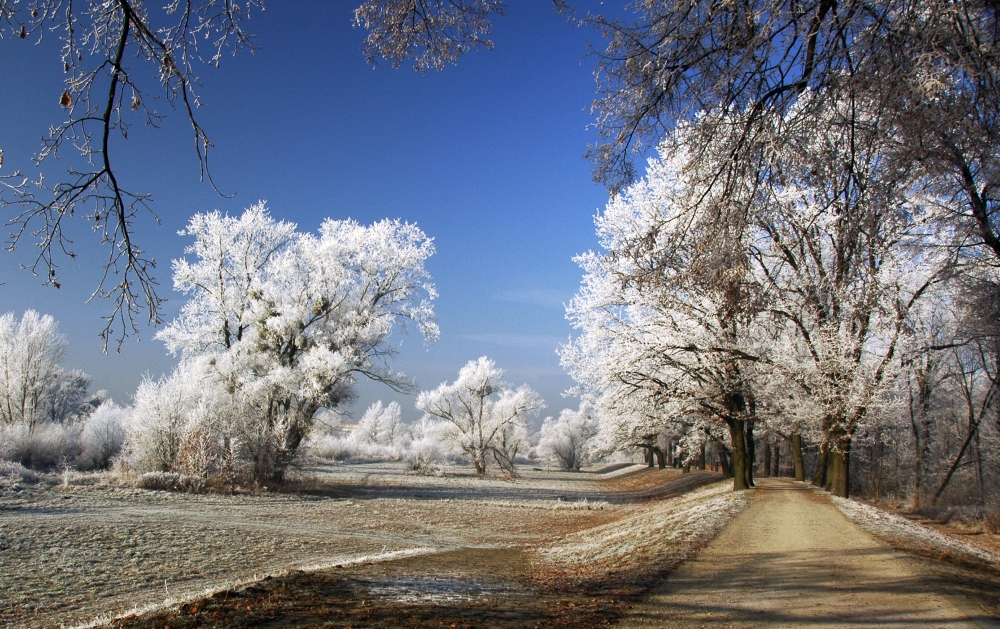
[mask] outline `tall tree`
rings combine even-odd
[[[789,360],[805,359],[789,370],[818,404],[818,423],[824,435],[816,481],[843,497],[848,491],[851,440],[893,374],[895,352],[910,311],[931,285],[942,280],[951,259],[945,248],[916,252],[932,238],[937,200],[921,191],[919,178],[908,164],[895,162],[892,153],[893,118],[882,115],[882,101],[867,101],[848,91],[839,102],[825,98],[805,102],[785,119],[785,127],[800,130],[768,160],[775,175],[759,188],[752,217],[759,230],[752,258],[769,295],[769,312],[784,324],[802,350],[775,355],[774,362],[790,365]]]
[[[610,409],[600,415],[608,421],[639,421],[623,432],[634,440],[643,423],[722,421],[728,427],[733,461],[735,490],[753,485],[746,445],[746,422],[753,419],[754,401],[746,366],[755,362],[750,331],[757,306],[755,281],[749,272],[745,224],[728,220],[738,215],[729,211],[730,198],[704,181],[688,150],[686,129],[661,146],[661,159],[651,160],[646,177],[615,197],[596,221],[603,252],[590,252],[576,258],[586,272],[581,290],[568,306],[567,315],[581,335],[561,350],[562,362],[576,381]]]
[[[276,434],[278,441],[257,466],[258,480],[279,481],[311,427],[314,413],[322,407],[335,407],[351,396],[354,380],[361,375],[399,390],[412,390],[412,383],[387,365],[396,350],[389,337],[408,322],[414,323],[427,341],[435,341],[439,333],[430,302],[437,296],[423,263],[434,251],[432,241],[415,225],[387,219],[365,227],[351,220],[323,222],[318,235],[297,232],[294,225],[272,219],[263,205],[256,205],[237,218],[212,213],[194,216],[185,232],[196,239],[187,250],[196,261],[178,260],[174,265],[176,288],[191,296],[176,319],[158,334],[171,351],[182,354],[181,370],[189,368],[191,360],[200,359],[204,369],[215,373],[220,383],[260,416],[260,431]]]

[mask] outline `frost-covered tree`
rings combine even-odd
[[[543,458],[562,469],[573,471],[579,470],[588,460],[588,441],[597,433],[597,423],[594,406],[586,401],[582,401],[578,410],[563,409],[557,419],[546,418],[540,430],[537,452]]]
[[[890,137],[895,123],[879,111],[878,103],[855,100],[807,102],[785,120],[790,127],[801,125],[802,132],[769,159],[783,168],[782,180],[758,188],[750,216],[756,237],[751,253],[755,272],[767,295],[766,324],[774,336],[765,355],[775,375],[788,376],[791,387],[806,390],[815,415],[808,419],[823,432],[822,445],[814,481],[841,496],[848,494],[850,444],[860,425],[871,421],[897,374],[896,352],[910,313],[931,288],[942,281],[951,262],[947,229],[939,233],[938,210],[943,202],[925,192],[916,170],[892,161]]]
[[[381,399],[371,405],[362,416],[357,426],[353,432],[359,442],[381,445],[393,445],[403,436],[404,428],[401,422],[401,406],[395,401],[383,406]]]
[[[586,393],[593,394],[602,408],[602,433],[614,435],[617,447],[633,447],[658,435],[674,422],[686,433],[695,422],[722,421],[729,427],[737,490],[751,484],[744,432],[754,413],[754,399],[746,368],[755,361],[752,330],[756,285],[747,260],[748,229],[729,212],[729,200],[722,189],[702,180],[692,166],[683,130],[672,141],[661,146],[661,159],[650,161],[646,177],[614,198],[595,220],[602,251],[588,253],[575,258],[586,272],[581,289],[568,306],[567,316],[581,335],[560,350],[563,364]]]
[[[442,420],[446,424],[441,434],[448,444],[468,456],[478,475],[487,474],[492,459],[504,472],[513,473],[516,455],[527,445],[527,419],[545,406],[542,399],[525,384],[513,390],[503,379],[504,372],[485,356],[467,363],[460,371],[457,379],[452,383],[443,383],[434,390],[420,392],[415,406],[427,415]]]
[[[65,354],[66,338],[58,332],[56,321],[49,315],[40,315],[33,310],[27,310],[18,322],[11,313],[0,316],[0,424],[25,424],[29,429],[48,418],[46,403],[54,387],[58,387],[58,378],[62,372],[59,364]]]
[[[279,482],[312,426],[314,414],[322,407],[334,408],[350,397],[355,379],[361,375],[403,391],[411,389],[410,381],[387,366],[396,348],[388,340],[410,320],[429,343],[439,335],[430,301],[437,295],[423,264],[434,251],[432,242],[415,225],[387,219],[365,227],[351,220],[323,222],[318,235],[297,232],[292,224],[272,219],[261,203],[247,210],[240,218],[211,213],[195,215],[183,233],[196,239],[186,251],[196,259],[175,261],[175,288],[191,296],[177,318],[158,334],[172,352],[182,355],[182,363],[172,379],[189,377],[205,380],[200,387],[220,389],[212,404],[235,405],[232,427],[221,432],[224,448],[239,447],[243,457],[252,461],[255,479],[262,482]],[[174,436],[154,448],[167,466],[178,443]],[[174,423],[172,411],[164,414],[163,429]],[[161,405],[174,404],[168,395]],[[150,393],[151,401],[164,397]]]
[[[91,383],[91,376],[80,370],[67,370],[60,368],[52,379],[48,390],[45,395],[44,411],[46,416],[46,421],[55,422],[66,422],[80,420],[87,417],[97,409],[108,397],[107,391],[101,390],[91,394],[89,390]]]
[[[30,466],[49,468],[66,463],[89,465],[77,457],[84,444],[78,442],[84,422],[105,402],[106,392],[89,395],[90,377],[78,370],[66,370],[59,364],[64,355],[67,343],[52,317],[28,309],[18,322],[11,312],[0,317],[0,457]]]

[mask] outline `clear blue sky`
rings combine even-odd
[[[222,198],[199,180],[192,140],[184,119],[173,111],[160,130],[132,127],[129,142],[118,142],[112,153],[124,180],[133,189],[151,192],[162,224],[140,223],[141,244],[155,257],[168,320],[184,300],[171,290],[169,261],[180,256],[187,240],[175,234],[193,213],[216,209],[234,215],[259,199],[266,199],[273,215],[312,232],[325,217],[353,218],[366,223],[388,216],[414,222],[435,239],[437,253],[428,265],[441,295],[436,305],[442,340],[426,349],[419,335],[406,336],[396,365],[426,389],[453,378],[465,361],[486,354],[504,368],[513,384],[527,383],[545,396],[551,415],[577,402],[559,394],[573,383],[561,370],[554,349],[571,334],[562,307],[578,289],[581,273],[571,256],[596,246],[592,216],[608,199],[605,190],[591,181],[591,166],[581,155],[595,138],[588,107],[594,96],[593,61],[583,56],[594,32],[571,25],[546,2],[512,2],[506,17],[494,21],[495,50],[474,52],[441,73],[367,66],[359,48],[365,33],[350,26],[352,2],[316,3],[304,11],[300,3],[272,3],[249,22],[260,51],[223,59],[221,69],[203,68],[201,122],[216,145],[211,156],[216,183],[235,198]],[[74,229],[79,260],[61,260],[62,290],[52,289],[18,266],[30,261],[34,249],[27,243],[0,258],[0,312],[34,309],[55,316],[71,342],[66,365],[92,374],[95,388],[108,389],[117,400],[128,401],[142,375],[168,372],[175,363],[149,329],[105,357],[98,336],[109,302],[84,303],[98,281],[103,252],[80,220]],[[30,162],[48,125],[60,122],[61,65],[54,39],[39,46],[15,39],[0,40],[0,113],[0,146],[6,155],[0,174],[35,169]],[[399,399],[409,420],[419,415],[411,402],[375,385],[362,383],[356,413],[376,399]],[[52,181],[71,160],[44,164],[43,170]]]

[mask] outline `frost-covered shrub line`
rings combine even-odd
[[[184,491],[193,493],[197,493],[205,489],[205,480],[201,477],[197,476],[183,475],[171,472],[148,472],[141,475],[136,482],[136,487],[143,489],[177,491]]]
[[[127,422],[127,412],[109,400],[84,419],[70,423],[44,422],[32,426],[22,422],[0,427],[0,459],[40,470],[71,468],[82,470],[107,469],[121,450],[125,437],[125,426]]]
[[[43,470],[50,470],[59,467],[62,462],[75,460],[78,451],[78,440],[81,427],[75,424],[43,423],[31,426],[26,421],[0,427],[0,457],[7,461],[15,462],[27,467]]]
[[[996,566],[1000,566],[1000,556],[952,538],[932,529],[870,505],[853,500],[830,496],[833,503],[847,518],[867,532],[891,543],[899,543],[906,548],[930,548],[938,552],[950,552],[962,556],[968,556]]]

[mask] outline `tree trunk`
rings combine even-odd
[[[643,450],[644,460],[648,468],[654,467],[654,459],[653,448],[649,446],[640,446]]]
[[[746,458],[744,468],[746,488],[754,487],[753,476],[754,467],[756,463],[755,441],[754,434],[754,419],[744,421]]]
[[[723,445],[717,442],[716,446],[719,462],[724,479],[734,478],[733,470],[727,453]]]
[[[658,469],[665,469],[666,465],[665,456],[663,450],[658,447],[654,447],[653,452],[656,457]]]
[[[827,457],[828,465],[827,477],[825,487],[833,495],[845,498],[849,497],[850,465],[850,440],[846,440],[842,443],[829,449]]]
[[[793,434],[790,442],[794,464],[794,477],[796,481],[805,481],[803,456],[802,451],[802,436],[798,433]]]
[[[749,489],[751,486],[748,481],[748,461],[745,438],[745,422],[741,420],[731,418],[726,421],[730,431],[732,454],[732,471],[734,482],[734,490],[742,490]]]
[[[698,466],[697,466],[699,470],[706,470],[706,444],[703,442],[700,447],[698,462]]]
[[[773,449],[773,467],[772,474],[775,478],[780,476],[781,441],[780,438],[774,442]]]
[[[812,483],[814,486],[821,487],[826,485],[829,446],[824,442],[820,447],[818,452],[816,468]]]
[[[764,450],[763,457],[763,465],[761,475],[763,476],[767,476],[771,475],[772,459],[772,450],[769,438],[765,439],[763,443]]]

